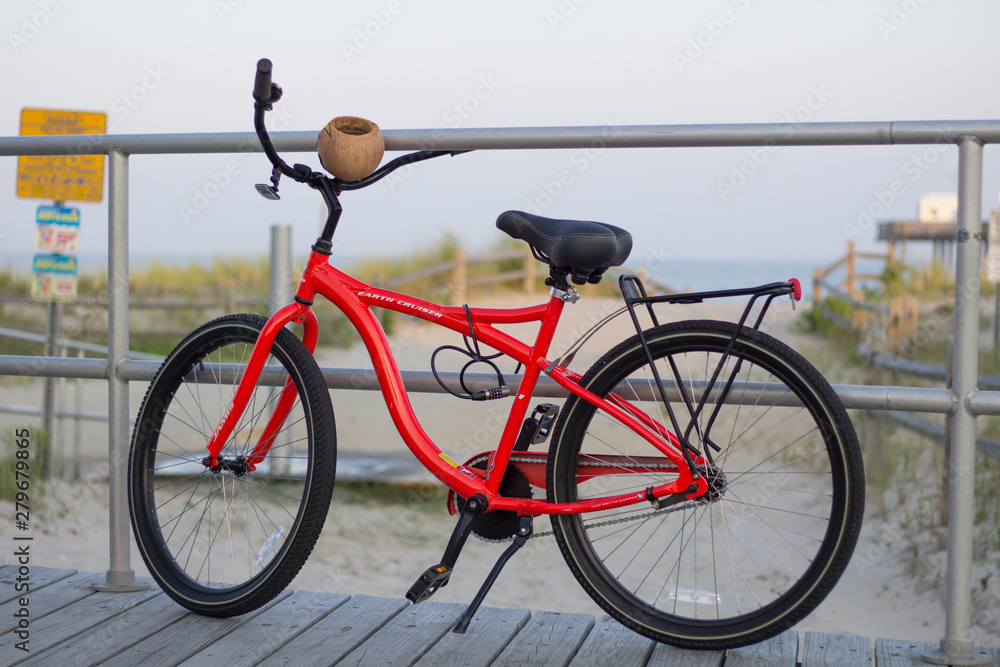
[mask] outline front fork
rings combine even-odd
[[[280,331],[289,323],[303,324],[304,330],[302,342],[311,354],[315,351],[318,338],[318,324],[316,316],[308,305],[299,302],[295,302],[277,311],[266,323],[259,335],[231,403],[228,408],[223,419],[207,444],[208,456],[205,460],[206,467],[215,469],[222,465],[219,456],[245,410],[263,371],[265,362]],[[246,458],[247,471],[252,471],[263,461],[289,413],[297,396],[297,390],[290,376],[285,382],[279,398],[269,419],[254,448]]]

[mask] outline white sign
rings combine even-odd
[[[67,254],[73,254],[77,253],[80,224],[80,210],[74,207],[39,206],[37,212],[35,250],[42,253]]]

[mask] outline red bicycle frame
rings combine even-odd
[[[613,392],[606,400],[579,386],[579,375],[561,366],[552,367],[546,356],[565,302],[554,294],[546,304],[517,309],[483,309],[442,306],[414,297],[365,284],[331,266],[326,255],[314,250],[298,287],[294,302],[276,312],[261,331],[231,404],[208,444],[210,466],[216,466],[222,449],[245,408],[278,332],[291,322],[304,325],[303,342],[312,354],[318,337],[318,323],[310,307],[317,293],[329,300],[343,312],[361,336],[369,354],[384,397],[395,426],[414,455],[436,477],[463,498],[479,493],[487,499],[490,510],[512,510],[522,514],[573,514],[614,508],[649,500],[649,494],[657,498],[682,493],[691,499],[707,492],[707,482],[701,474],[695,480],[680,449],[677,437]],[[538,379],[543,371],[569,392],[596,406],[649,442],[672,462],[678,476],[674,481],[653,487],[649,492],[630,493],[564,503],[499,495],[499,488]],[[476,339],[524,365],[524,371],[499,443],[486,474],[457,463],[437,447],[423,429],[414,412],[386,336],[370,307],[376,306],[432,322],[466,336],[475,332]],[[264,459],[298,392],[288,379],[272,415],[247,461],[251,471]],[[536,322],[541,323],[534,346],[529,346],[493,325]],[[609,461],[605,472],[622,473],[621,462]],[[600,467],[587,475],[603,474]]]

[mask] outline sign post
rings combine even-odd
[[[57,340],[59,331],[60,303],[77,299],[77,262],[80,216],[80,209],[64,207],[62,203],[68,200],[99,202],[103,199],[104,155],[84,154],[88,145],[82,141],[76,154],[59,156],[19,156],[15,194],[20,197],[48,199],[55,202],[55,206],[39,206],[36,218],[36,254],[33,261],[32,297],[48,303],[48,312],[44,356],[50,357],[58,355]],[[106,113],[23,108],[21,112],[20,134],[24,136],[105,134],[106,129]],[[53,446],[54,383],[52,378],[46,378],[42,410],[43,441],[40,447],[40,474],[45,477],[50,471]]]

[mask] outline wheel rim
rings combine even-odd
[[[702,630],[711,636],[722,629],[754,632],[797,608],[822,579],[843,535],[844,495],[837,491],[845,485],[838,447],[828,447],[828,439],[836,437],[822,406],[805,394],[807,406],[783,407],[782,390],[802,385],[802,378],[786,370],[776,374],[764,350],[740,347],[740,352],[753,354],[757,361],[743,359],[729,396],[741,398],[740,404],[724,405],[713,418],[710,404],[697,420],[690,439],[699,450],[712,452],[715,465],[707,470],[713,489],[710,500],[684,503],[656,511],[645,505],[562,519],[562,525],[573,535],[571,553],[602,601],[640,618],[666,619],[695,636]],[[587,454],[650,455],[653,448],[616,422],[580,401],[573,408],[584,411],[586,426],[577,470],[586,470]],[[697,395],[698,383],[711,378],[728,340],[728,336],[700,336],[671,355],[689,396]],[[649,468],[640,474],[604,475],[556,490],[568,500],[639,491],[676,479],[675,474]],[[644,355],[632,353],[630,365],[640,367],[616,393],[644,410],[660,425],[674,432],[675,428],[649,396],[657,390]],[[661,378],[679,395],[673,369],[663,360],[656,362]],[[683,431],[690,425],[690,412],[680,401],[671,403]],[[606,393],[613,378],[595,376],[599,394]],[[728,379],[737,359],[729,358],[720,377]],[[721,452],[704,447],[705,430]],[[658,632],[663,623],[649,622]]]
[[[286,354],[276,345],[266,362],[262,379],[255,388],[247,408],[219,456],[230,464],[214,472],[205,467],[206,443],[228,407],[241,371],[249,358],[257,331],[219,339],[198,350],[175,370],[176,376],[167,405],[153,405],[143,412],[152,414],[139,428],[150,433],[152,441],[145,444],[140,499],[150,520],[152,555],[163,560],[172,581],[163,582],[181,596],[187,596],[186,588],[204,592],[250,588],[266,579],[266,573],[275,568],[291,544],[306,501],[312,469],[311,421],[298,395],[265,461],[253,471],[241,466],[256,443],[289,374]],[[293,374],[292,378],[301,393],[301,380]]]

